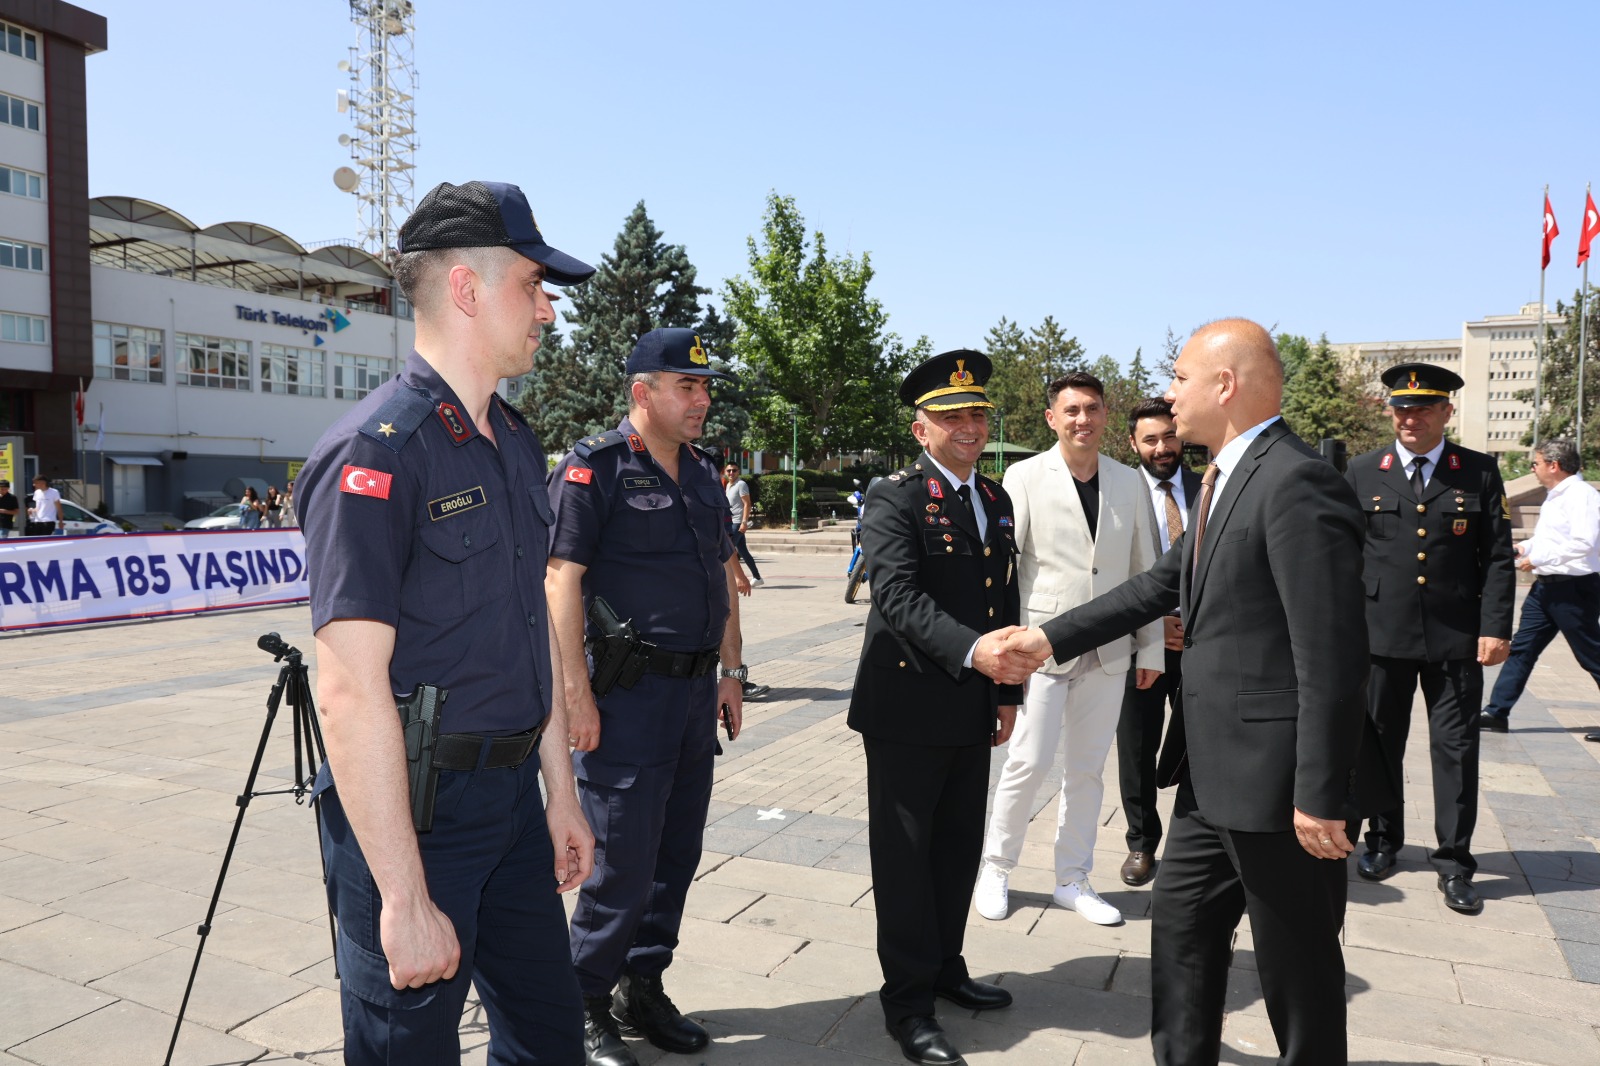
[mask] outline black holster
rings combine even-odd
[[[405,744],[411,806],[414,827],[418,834],[431,831],[439,771],[433,762],[439,733],[439,717],[449,692],[433,685],[419,684],[411,694],[397,702]]]
[[[631,689],[645,671],[650,659],[650,646],[641,639],[631,621],[622,621],[602,597],[596,596],[591,599],[587,616],[600,635],[585,642],[592,661],[591,689],[596,698],[602,698],[619,685],[625,689]]]

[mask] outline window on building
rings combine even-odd
[[[41,131],[41,106],[34,102],[4,93],[0,93],[0,122],[7,123],[15,127],[31,130],[36,132]]]
[[[44,185],[43,176],[15,168],[0,166],[0,192],[32,199],[43,199]]]
[[[44,271],[44,247],[0,238],[0,267],[36,271]]]
[[[11,55],[33,61],[39,61],[38,38],[35,33],[7,23],[0,23],[0,35],[4,36],[0,43],[0,47]]]
[[[326,395],[326,385],[324,353],[311,349],[271,344],[261,344],[258,357],[260,386],[263,393],[322,397]]]
[[[177,357],[177,380],[179,384],[242,391],[250,390],[250,342],[243,340],[202,336],[179,333],[174,335]]]
[[[25,343],[43,344],[47,343],[47,320],[43,317],[14,313],[0,312],[0,341],[9,341]]]
[[[388,358],[344,353],[337,353],[334,371],[334,398],[356,400],[364,397],[392,376],[392,360]]]
[[[94,374],[95,378],[157,383],[164,382],[164,330],[117,323],[95,322],[93,326]]]

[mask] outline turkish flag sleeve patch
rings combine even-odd
[[[392,477],[390,473],[349,465],[342,468],[340,483],[340,491],[348,493],[388,500]]]
[[[587,485],[592,483],[593,470],[589,468],[583,468],[572,466],[567,469],[565,476],[565,481]]]

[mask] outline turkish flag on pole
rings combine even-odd
[[[84,423],[84,413],[85,393],[83,379],[80,378],[79,383],[80,387],[75,398],[74,404],[76,424],[81,427]]]
[[[1586,192],[1586,201],[1583,225],[1581,230],[1578,247],[1577,265],[1582,266],[1590,256],[1591,243],[1596,237],[1600,237],[1600,211],[1597,210],[1591,194]]]
[[[1543,240],[1542,269],[1547,268],[1550,262],[1550,250],[1552,242],[1559,233],[1559,229],[1547,194],[1546,194],[1544,206],[1543,229]]]

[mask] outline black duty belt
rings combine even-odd
[[[489,751],[481,763],[485,769],[515,767],[521,765],[537,746],[544,727],[542,722],[537,729],[506,736],[486,736],[468,733],[440,735],[437,739],[433,760],[433,767],[443,770],[474,770],[478,768],[486,745]]]
[[[645,671],[675,678],[698,678],[710,673],[717,665],[719,658],[719,650],[715,648],[697,652],[676,652],[651,647]]]

